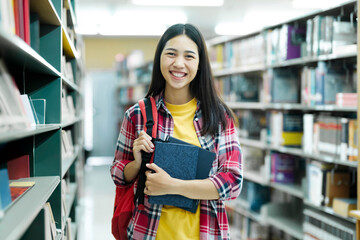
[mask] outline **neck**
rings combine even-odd
[[[167,102],[174,105],[181,105],[186,103],[193,99],[193,97],[190,92],[189,90],[185,91],[170,92],[165,89],[165,93],[164,95],[166,103]]]

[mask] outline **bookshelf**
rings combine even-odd
[[[76,4],[75,0],[40,0],[36,1],[20,1],[27,5],[29,12],[21,12],[16,8],[11,10],[20,14],[25,20],[16,26],[17,16],[2,15],[0,33],[1,61],[6,70],[1,72],[0,88],[5,88],[4,81],[5,75],[13,81],[16,91],[9,91],[11,95],[27,94],[31,102],[38,99],[45,103],[45,111],[41,112],[45,117],[45,123],[38,122],[32,126],[26,124],[21,127],[14,127],[11,122],[14,115],[0,115],[1,121],[5,119],[4,128],[0,128],[0,166],[5,166],[11,160],[20,156],[28,157],[29,176],[19,180],[26,181],[32,181],[36,184],[4,210],[4,214],[0,219],[0,239],[45,239],[50,227],[47,217],[46,203],[50,203],[55,229],[55,236],[50,239],[76,239],[78,220],[76,210],[82,187],[82,172],[84,162],[83,135],[83,77],[84,73],[83,58],[83,45],[81,37],[75,33],[76,19],[75,10]],[[5,100],[5,104],[13,105],[0,93],[1,100]],[[3,25],[13,22],[15,28],[11,29]],[[30,33],[29,40],[22,35],[22,31]],[[1,8],[5,7],[5,3],[1,3]],[[72,237],[66,235],[71,231]],[[24,121],[29,121],[24,115]]]
[[[320,221],[327,222],[326,218],[332,219],[334,228],[341,223],[345,224],[352,239],[359,239],[360,232],[359,211],[354,211],[348,216],[339,215],[331,206],[332,196],[325,195],[333,190],[324,190],[321,194],[323,199],[320,205],[308,199],[316,184],[308,167],[314,164],[331,167],[331,173],[322,172],[333,179],[336,173],[345,172],[351,177],[347,193],[336,193],[337,198],[344,194],[352,198],[357,198],[359,210],[360,201],[357,194],[359,190],[359,156],[353,157],[348,145],[345,151],[339,149],[341,142],[340,136],[345,136],[344,132],[350,132],[345,125],[340,126],[341,119],[350,119],[359,123],[357,116],[360,107],[359,103],[353,102],[349,105],[342,105],[335,97],[336,93],[349,92],[359,94],[359,78],[357,71],[359,60],[356,37],[359,42],[359,32],[354,23],[358,15],[357,1],[347,1],[341,5],[294,19],[239,37],[221,37],[208,41],[209,55],[218,89],[223,98],[239,119],[239,136],[244,154],[244,181],[271,188],[270,202],[262,202],[261,211],[252,211],[249,207],[255,200],[248,197],[248,186],[244,189],[236,203],[228,207],[239,214],[263,226],[271,226],[271,232],[281,231],[285,235],[301,240],[309,233],[307,220],[314,216]],[[317,129],[308,124],[311,116],[314,120],[314,125],[320,124],[321,134],[330,132],[323,130],[334,119],[338,133],[332,135],[324,135],[315,139]],[[286,182],[287,172],[277,172],[277,163],[295,175],[293,182]],[[276,158],[280,155],[295,159],[295,170],[282,159]],[[350,26],[349,32],[339,32],[339,24]],[[291,122],[293,130],[284,130],[290,121],[285,119],[293,118]],[[343,138],[343,143],[349,144],[349,138]],[[338,40],[345,36],[349,37],[341,43]],[[336,142],[324,141],[324,139],[337,139]],[[287,143],[291,137],[287,133],[293,134],[291,140],[296,142]],[[324,142],[329,143],[325,148],[320,147]],[[334,81],[325,88],[326,81]],[[343,87],[350,82],[352,87],[348,88]],[[276,179],[277,174],[286,179]],[[315,83],[315,78],[324,81]],[[295,115],[303,116],[296,120]],[[342,135],[338,129],[344,129]]]

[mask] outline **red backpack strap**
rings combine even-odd
[[[157,111],[156,102],[154,98],[153,97],[149,97],[149,98],[142,99],[138,101],[138,102],[141,112],[144,122],[144,131],[154,138],[158,137],[157,136],[157,127],[158,115]]]
[[[152,136],[153,141],[157,136],[157,119],[158,121],[156,103],[154,97],[149,97],[151,98],[147,98],[139,100],[139,105],[143,119],[144,125],[144,130],[148,135]],[[142,151],[142,161],[140,169],[137,189],[135,194],[134,201],[138,200],[138,210],[144,210],[144,192],[146,178],[145,173],[146,169],[147,171],[146,163],[150,163],[153,162],[153,153],[149,153]]]

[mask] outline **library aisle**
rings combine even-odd
[[[107,240],[114,239],[111,233],[111,220],[113,208],[113,204],[115,193],[114,185],[111,179],[109,171],[110,165],[112,161],[112,157],[101,157],[95,158],[93,157],[88,159],[84,169],[84,185],[82,197],[80,198],[79,221],[79,225],[78,240],[95,240],[102,239]]]

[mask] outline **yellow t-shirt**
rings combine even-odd
[[[192,213],[183,209],[171,206],[164,205],[162,209],[161,215],[157,231],[156,240],[163,240],[171,239],[182,240],[195,240],[200,238],[200,204],[198,207],[196,213]],[[174,121],[174,128],[173,137],[177,138],[200,147],[199,141],[197,137],[193,121],[196,109],[197,103],[195,98],[183,105],[173,105],[166,102],[166,106],[171,113]]]

